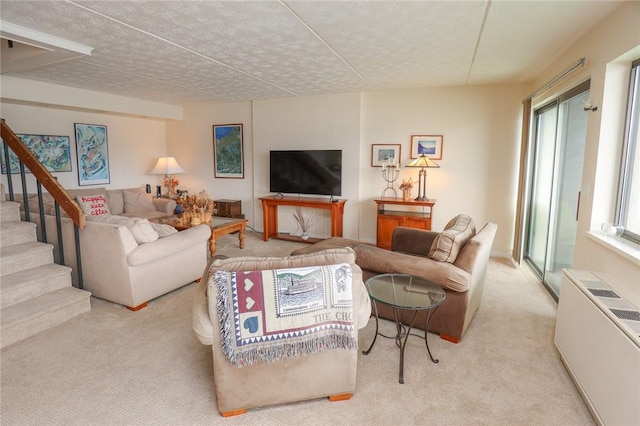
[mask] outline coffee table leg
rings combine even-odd
[[[213,256],[214,258],[217,247],[216,246],[216,236],[214,232],[213,231],[209,240],[210,252],[212,258]]]
[[[245,235],[245,229],[246,228],[242,227],[239,232],[238,234],[239,241],[239,245],[240,249],[243,249],[244,247]]]

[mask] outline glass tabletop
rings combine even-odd
[[[446,297],[445,292],[440,286],[436,285],[425,279],[405,274],[382,274],[371,277],[367,280],[365,284],[370,297],[376,301],[392,306],[404,309],[413,309],[417,310],[434,308],[443,302]]]

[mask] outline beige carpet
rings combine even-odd
[[[463,341],[456,345],[430,335],[429,342],[435,357],[441,359],[438,365],[429,362],[423,341],[411,336],[406,350],[404,386],[398,383],[398,351],[392,340],[380,339],[369,356],[359,355],[357,392],[351,400],[332,403],[324,399],[250,410],[246,415],[223,419],[218,415],[214,397],[210,348],[200,344],[191,331],[191,300],[195,285],[190,285],[150,302],[148,307],[134,313],[112,303],[92,297],[92,311],[68,323],[1,350],[1,425],[212,425],[366,425],[402,424],[407,425],[588,425],[595,423],[564,367],[553,344],[556,304],[526,270],[516,269],[505,261],[493,259],[490,264],[486,287],[481,306]],[[245,250],[237,249],[237,235],[224,236],[220,241],[218,253],[234,257],[240,254],[283,255],[302,245],[279,241],[262,242],[261,235],[248,232]],[[367,347],[373,336],[374,324],[372,319],[359,338],[361,349]],[[392,323],[382,321],[383,330],[392,331]]]

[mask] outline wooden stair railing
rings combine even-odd
[[[42,200],[42,185],[55,201],[55,212],[60,262],[64,264],[64,249],[62,241],[61,229],[60,206],[64,210],[75,225],[74,229],[77,261],[78,286],[81,290],[83,286],[81,257],[79,239],[79,230],[85,228],[87,217],[83,210],[74,202],[73,198],[28,148],[22,142],[2,118],[0,121],[1,131],[0,135],[5,145],[3,156],[6,169],[8,189],[11,201],[13,198],[13,182],[7,147],[17,156],[20,162],[20,171],[26,220],[29,221],[29,212],[26,181],[24,167],[29,169],[37,181],[37,188],[41,228],[44,241],[46,242],[46,233],[44,211]]]
[[[65,189],[61,186],[53,175],[44,167],[30,150],[24,146],[22,142],[6,123],[3,118],[1,121],[1,136],[3,140],[22,162],[32,173],[38,182],[42,184],[47,191],[80,229],[83,229],[86,224],[86,215]],[[8,172],[7,176],[10,176]]]

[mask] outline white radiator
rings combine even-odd
[[[607,275],[574,270],[564,270],[559,300],[555,337],[555,342],[564,363],[594,416],[599,423],[607,425],[640,425],[640,313],[637,308],[617,295],[607,283]]]

